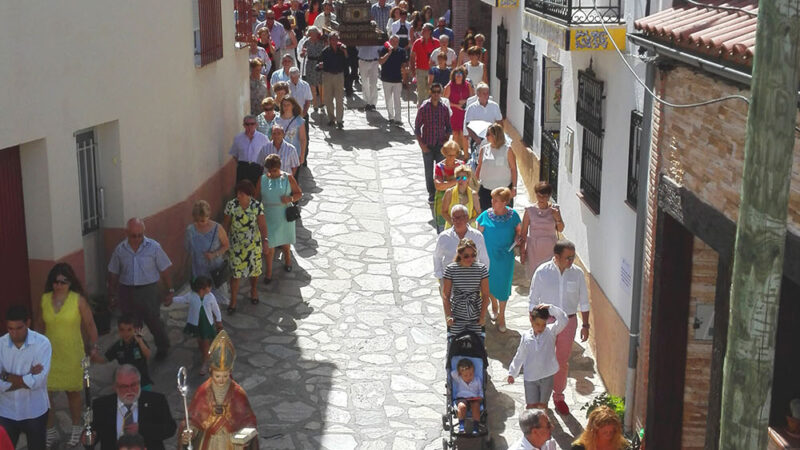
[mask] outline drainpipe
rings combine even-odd
[[[635,239],[634,272],[632,290],[632,301],[629,340],[629,357],[625,391],[626,413],[624,417],[624,431],[630,436],[633,426],[633,406],[635,402],[635,390],[640,328],[641,303],[643,295],[645,232],[648,200],[647,193],[650,157],[650,148],[652,125],[653,97],[645,92],[643,107],[642,139],[639,145],[639,156]],[[645,84],[650,90],[654,90],[656,69],[654,62],[650,61],[646,65]],[[652,56],[652,52],[648,52],[648,56]]]

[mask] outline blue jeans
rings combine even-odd
[[[426,187],[428,194],[428,200],[433,201],[436,192],[433,178],[434,168],[434,164],[443,160],[444,158],[441,152],[442,144],[437,144],[435,145],[428,145],[429,152],[422,152],[425,175]]]
[[[11,420],[0,416],[0,424],[6,431],[13,445],[16,447],[20,434],[23,433],[26,435],[28,450],[46,450],[46,444],[47,420],[48,413],[47,412],[36,418],[21,420]]]

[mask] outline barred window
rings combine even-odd
[[[604,131],[603,127],[602,106],[602,102],[605,97],[603,93],[604,82],[596,78],[590,62],[590,66],[587,70],[578,70],[578,98],[576,112],[576,121],[597,135],[603,136]]]
[[[204,66],[222,58],[223,56],[223,48],[221,8],[221,0],[194,0],[193,5],[194,44],[195,64],[198,66]]]
[[[532,147],[533,143],[534,133],[534,107],[531,105],[524,105],[523,141],[527,147]]]
[[[536,58],[535,45],[525,40],[521,40],[521,66],[520,89],[520,100],[525,104],[533,108],[535,101],[535,89],[534,84],[535,80]]]
[[[583,199],[596,215],[600,213],[600,202],[602,171],[602,136],[596,134],[588,128],[584,128],[583,133],[580,188]]]
[[[557,133],[551,131],[543,130],[541,134],[541,152],[539,180],[548,182],[552,188],[552,192],[551,196],[553,200],[557,200],[558,192],[559,145],[559,138]]]
[[[637,203],[639,162],[640,154],[640,148],[642,137],[642,125],[643,117],[641,111],[631,110],[628,164],[627,189],[627,201],[631,206],[636,207]]]

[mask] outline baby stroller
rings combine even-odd
[[[443,438],[443,450],[469,448],[492,449],[492,443],[487,424],[486,382],[488,375],[488,364],[486,351],[482,339],[476,334],[469,331],[464,331],[449,341],[446,364],[446,412],[442,417],[443,430],[450,432],[448,438]],[[456,397],[458,393],[454,391],[454,383],[452,379],[452,373],[456,368],[459,361],[464,358],[469,359],[474,367],[475,379],[481,384],[483,395],[480,406],[480,416],[477,420],[472,417],[471,408],[467,408],[466,423],[472,424],[475,419],[480,423],[477,433],[473,433],[471,425],[466,428],[466,432],[461,433],[458,426]]]

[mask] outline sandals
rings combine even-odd
[[[82,427],[77,425],[73,425],[71,429],[71,433],[70,438],[67,444],[69,447],[73,447],[77,446],[80,442],[80,437],[83,431]]]
[[[237,312],[237,307],[235,306],[228,306],[227,311],[228,314],[231,315],[235,314],[236,310]]]
[[[54,448],[55,444],[59,441],[59,436],[58,432],[55,427],[47,428],[46,441],[46,448],[51,449],[49,448]]]
[[[284,270],[287,272],[291,272],[293,267],[291,264],[284,266]]]
[[[257,297],[251,297],[250,300],[251,304],[256,305],[259,303],[259,298]]]

